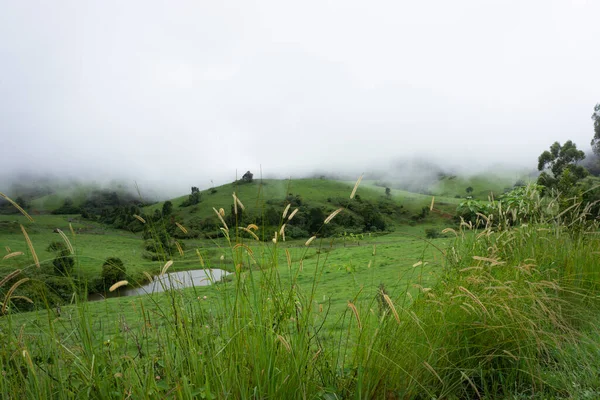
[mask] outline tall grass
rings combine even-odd
[[[356,293],[342,313],[334,313],[315,297],[327,265],[326,252],[320,252],[308,285],[301,285],[303,255],[295,258],[281,246],[283,228],[266,244],[249,235],[255,227],[228,227],[222,219],[222,233],[228,240],[235,273],[233,280],[214,285],[212,291],[169,290],[163,295],[141,298],[129,302],[137,318],[132,320],[116,314],[112,324],[93,320],[88,302],[76,300],[67,317],[58,317],[49,306],[43,313],[48,321],[32,328],[23,325],[18,315],[8,314],[0,320],[0,392],[9,398],[208,398],[336,399],[347,398],[468,398],[593,396],[600,393],[599,367],[595,363],[600,336],[593,326],[599,311],[598,228],[585,205],[575,205],[564,213],[552,207],[553,202],[536,198],[536,209],[497,204],[495,217],[482,215],[483,226],[464,223],[450,232],[456,236],[454,243],[443,251],[444,264],[430,288],[417,281],[410,285],[419,291],[414,297],[406,290],[389,293],[383,284],[375,296]],[[291,216],[287,207],[282,213],[282,227]],[[311,238],[305,246],[324,246],[322,242]],[[242,200],[233,195],[234,205],[242,207]],[[324,223],[334,218],[341,209],[332,213]]]

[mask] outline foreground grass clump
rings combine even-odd
[[[596,366],[600,337],[594,326],[600,312],[597,225],[589,222],[589,209],[577,204],[560,213],[545,203],[543,214],[537,206],[535,222],[513,226],[526,211],[513,208],[497,205],[496,221],[482,214],[486,226],[476,230],[471,223],[445,232],[456,235],[452,245],[438,250],[444,264],[432,269],[433,260],[423,259],[413,265],[414,277],[402,286],[386,281],[376,289],[364,283],[341,309],[321,297],[320,288],[328,272],[328,249],[318,240],[311,240],[304,249],[322,246],[311,260],[307,250],[291,251],[283,246],[284,228],[279,230],[268,245],[253,239],[247,227],[223,225],[222,232],[228,242],[235,275],[232,280],[206,289],[172,290],[163,294],[103,304],[116,308],[113,321],[95,319],[91,303],[81,302],[63,309],[60,317],[53,308],[37,314],[37,319],[9,313],[0,320],[0,391],[14,398],[368,398],[402,399],[406,398],[597,397],[600,393],[600,367]],[[282,213],[282,227],[293,211],[287,208]],[[1,286],[4,304],[10,303],[10,294]]]

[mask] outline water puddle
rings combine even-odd
[[[95,301],[102,300],[106,298],[130,296],[163,292],[170,289],[178,289],[195,286],[207,286],[222,279],[222,278],[230,273],[224,270],[218,269],[201,269],[199,270],[193,270],[168,273],[161,277],[155,276],[153,281],[146,284],[140,287],[134,288],[122,288],[118,291],[109,293],[105,296],[99,293],[91,294],[88,297],[88,301]]]

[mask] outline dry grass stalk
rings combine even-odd
[[[252,230],[256,231],[258,230],[258,226],[254,224],[249,224],[247,227],[248,230],[252,229]]]
[[[289,215],[288,220],[289,221],[293,218],[298,211],[298,208],[297,208]]]
[[[456,236],[454,237],[458,237],[458,234],[454,229],[450,228],[446,228],[441,232],[444,234],[450,232],[451,232]]]
[[[236,215],[238,214],[237,207],[236,197],[235,192],[232,194],[234,206],[234,214]]]
[[[74,237],[76,236],[75,232],[71,223],[69,223],[69,228],[72,235]]]
[[[11,287],[6,294],[4,302],[2,306],[1,314],[5,314],[6,313],[6,309],[13,293],[20,285],[30,280],[30,278],[22,278],[11,286]]]
[[[459,286],[459,290],[466,294],[476,302],[484,311],[487,316],[490,316],[490,314],[486,307],[484,305],[474,294],[464,287],[463,286]]]
[[[57,228],[56,229],[56,230],[59,234],[63,240],[66,244],[68,249],[71,254],[74,254],[74,250],[68,238],[65,233],[61,230]]]
[[[357,309],[353,303],[349,302],[348,301],[348,306],[352,311],[357,321],[357,323],[359,331],[363,330],[362,329],[362,326],[359,314]]]
[[[184,252],[179,242],[177,241],[175,241],[175,244],[180,255],[181,256],[183,257],[184,256]]]
[[[289,210],[291,206],[291,203],[289,203],[284,210],[282,215],[282,219],[285,219]]]
[[[33,218],[21,207],[15,202],[7,196],[1,192],[0,193],[0,197],[4,198],[6,200],[10,203],[22,213],[30,222],[34,222]]]
[[[242,210],[245,210],[245,207],[237,195],[236,196],[236,201],[239,206]]]
[[[302,272],[303,270],[303,262],[302,258],[299,262],[299,271]]]
[[[166,262],[161,271],[160,275],[163,276],[165,274],[169,267],[173,265],[173,261],[171,260],[170,260]]]
[[[433,196],[431,202],[430,207],[430,211],[432,211],[434,206],[435,196]]]
[[[12,299],[18,300],[22,300],[26,301],[31,304],[35,303],[33,301],[33,300],[28,297],[24,296],[12,296]]]
[[[235,211],[237,214],[237,206],[238,206],[243,210],[245,210],[245,207],[238,197],[234,191],[233,195],[234,201],[234,207],[236,211]]]
[[[361,175],[356,182],[350,196],[350,199],[353,199],[360,184],[362,180],[364,174],[361,174]]]
[[[313,240],[314,241],[316,238],[316,236],[312,236],[312,237],[308,239],[305,243],[305,246],[309,246]]]
[[[146,224],[146,220],[140,216],[136,214],[133,214],[133,217],[140,221],[141,223]]]
[[[36,375],[33,362],[29,353],[25,348],[22,352],[22,355],[30,369],[34,376],[35,375]]]
[[[285,240],[285,228],[286,224],[283,224],[280,229],[279,234],[282,238],[284,242]]]
[[[279,232],[275,231],[274,236],[272,240],[272,242],[276,244],[277,243],[277,239],[278,233]]]
[[[311,361],[311,362],[315,362],[313,361],[316,360],[322,351],[322,349],[319,349],[313,357]]]
[[[14,257],[19,256],[25,254],[22,252],[18,251],[7,254],[3,257],[3,261],[4,260]]]
[[[381,292],[385,301],[388,305],[392,311],[393,314],[398,324],[400,324],[400,320],[399,316],[391,299],[386,293]]]
[[[229,229],[223,218],[224,214],[224,212],[222,208],[218,211],[213,207],[214,212],[216,213],[219,219],[223,225],[226,230],[229,231]],[[222,210],[222,215],[221,213]]]
[[[423,361],[423,365],[439,380],[442,384],[444,384],[443,380],[441,378],[431,365],[425,361]]]
[[[10,254],[11,250],[9,246],[5,246],[5,249],[8,254],[9,252]]]
[[[219,210],[219,214],[223,217],[225,216],[225,212],[223,208],[220,208]]]
[[[247,228],[241,227],[240,229],[250,234],[255,240],[259,241],[259,239],[257,235],[249,229]]]
[[[199,250],[197,249],[196,248],[196,253],[198,256],[200,263],[203,268],[205,267],[205,264],[202,256]]]
[[[474,390],[477,395],[477,396],[480,400],[482,398],[481,395],[478,390],[477,387],[469,377],[462,371],[461,372],[462,376],[468,381],[470,385]]]
[[[483,261],[491,263],[492,266],[505,264],[505,262],[500,261],[497,259],[490,258],[486,257],[476,256],[472,256],[472,257],[474,260]]]
[[[143,273],[147,280],[150,282],[154,279],[153,278],[147,271],[143,271]]]
[[[288,352],[289,353],[291,353],[291,347],[284,337],[281,335],[277,334],[277,340],[281,342]]]
[[[325,219],[324,224],[328,224],[332,219],[344,209],[345,208],[341,207],[334,211]]]
[[[38,269],[39,267],[40,269],[40,264],[39,259],[36,253],[32,243],[23,225],[20,225],[22,231],[25,237],[28,246],[32,254],[32,257]]]
[[[238,244],[234,245],[232,249],[234,250],[241,247],[245,249],[249,255],[253,255],[253,253],[252,249],[248,246],[244,244],[240,243],[236,243]]]
[[[292,264],[291,257],[290,253],[288,249],[285,249],[286,256],[288,267],[288,269],[289,267],[290,269]]]
[[[128,285],[128,281],[126,280],[121,280],[112,285],[109,289],[110,292],[112,292],[121,287],[124,286]]]
[[[188,230],[183,226],[180,223],[176,222],[175,221],[176,226],[185,234],[188,234]]]
[[[419,261],[411,266],[414,267],[412,268],[417,267],[423,264],[423,261]]]
[[[372,256],[376,256],[376,243],[375,245],[374,243],[373,248]]]
[[[18,269],[10,273],[6,276],[0,281],[0,287],[1,287],[7,282],[15,277],[21,273],[23,271],[20,269]]]

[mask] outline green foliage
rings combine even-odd
[[[69,276],[72,274],[75,262],[74,258],[67,249],[60,252],[52,262],[54,269],[54,273],[59,276]]]
[[[473,191],[473,187],[470,186],[466,188],[466,192],[467,194],[471,194]]]
[[[54,274],[58,276],[69,276],[72,274],[75,262],[74,258],[67,247],[64,242],[58,241],[52,241],[48,246],[46,250],[49,252],[53,252],[56,256],[52,262]]]
[[[199,190],[199,188],[195,186],[191,188],[191,193],[188,197],[188,199],[180,204],[180,207],[187,207],[198,204],[202,201],[201,200],[202,196]]]
[[[165,201],[162,207],[162,214],[163,216],[167,216],[171,214],[173,210],[173,205],[171,201]]]
[[[115,257],[111,257],[106,259],[102,266],[102,271],[101,276],[104,281],[105,285],[109,286],[119,281],[124,280],[127,274],[126,269],[123,262],[120,258]]]
[[[162,294],[89,303],[74,295],[74,305],[63,306],[61,311],[48,307],[46,312],[16,315],[12,311],[24,299],[9,298],[11,312],[0,319],[0,389],[18,398],[170,398],[368,398],[437,398],[442,399],[499,398],[597,398],[600,393],[600,369],[596,360],[600,343],[600,274],[597,267],[598,222],[586,217],[590,207],[577,203],[557,213],[561,198],[544,199],[536,185],[513,190],[488,207],[493,221],[478,231],[460,226],[451,239],[416,240],[398,235],[391,241],[383,235],[370,242],[371,235],[354,233],[355,245],[343,250],[338,240],[315,241],[309,246],[278,242],[257,243],[230,227],[229,236],[200,249],[208,265],[210,257],[238,272],[219,285],[168,291]],[[388,204],[375,202],[363,195],[362,202],[353,202],[327,226],[350,224],[350,216],[362,224],[362,211],[375,207],[384,218]],[[35,278],[21,287],[46,296],[73,296],[64,281],[52,282],[53,290],[42,291],[43,280]],[[304,208],[302,217],[309,220],[310,211],[321,212],[321,222],[335,206]],[[0,302],[5,300],[6,287],[0,287]],[[159,238],[158,228],[149,236]]]
[[[556,188],[564,193],[568,192],[577,181],[585,177],[588,173],[584,167],[576,164],[585,158],[585,154],[582,150],[577,150],[577,146],[570,140],[561,146],[559,142],[555,142],[550,148],[550,151],[545,151],[538,157],[538,170],[543,171],[538,180],[538,184],[551,188]],[[545,172],[546,167],[553,173],[551,175]]]
[[[242,177],[242,182],[250,183],[253,182],[253,174],[249,171],[247,171]]]
[[[594,106],[594,112],[591,117],[594,122],[594,136],[591,142],[592,148],[595,154],[600,155],[600,102]]]
[[[67,214],[78,214],[82,211],[79,207],[75,206],[72,199],[68,197],[67,198],[66,197],[62,206],[52,211],[52,214],[58,214],[56,215]]]

